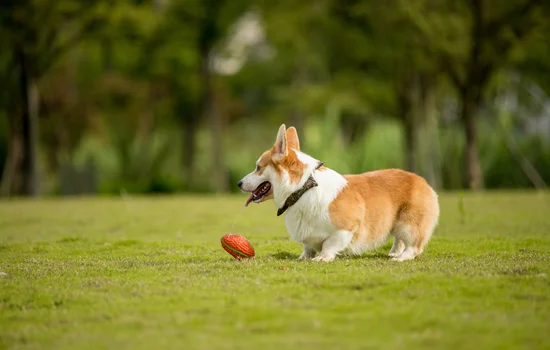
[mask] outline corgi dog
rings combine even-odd
[[[422,253],[438,222],[440,212],[437,194],[423,178],[415,174],[397,169],[386,169],[350,175],[343,175],[323,165],[321,161],[301,151],[297,131],[293,126],[287,129],[283,123],[279,128],[274,145],[260,156],[256,163],[255,170],[238,182],[239,189],[250,194],[244,206],[251,202],[260,203],[272,198],[278,210],[277,215],[285,214],[286,229],[293,240],[303,245],[303,251],[298,259],[311,259],[315,261],[330,262],[340,255],[360,255],[385,243],[389,236],[393,236],[393,244],[388,254],[395,262],[413,259]]]

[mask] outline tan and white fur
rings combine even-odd
[[[302,187],[311,174],[319,185],[309,190],[293,205],[286,211],[285,218],[286,228],[292,239],[303,245],[303,252],[298,259],[310,259],[327,262],[334,260],[336,256],[345,254],[358,255],[384,244],[389,236],[393,236],[393,245],[388,255],[395,261],[403,261],[413,259],[422,253],[437,224],[439,216],[438,196],[425,180],[416,174],[396,169],[377,170],[356,175],[342,175],[335,171],[324,166],[319,167],[320,161],[301,151],[296,129],[292,127],[287,130],[284,124],[279,128],[275,143],[271,149],[263,153],[256,163],[256,169],[241,180],[238,185],[243,191],[252,193],[247,203],[253,200],[258,203],[272,198],[277,208],[281,208],[290,194]]]

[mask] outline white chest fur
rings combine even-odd
[[[323,169],[323,171],[316,171],[313,176],[319,185],[309,190],[291,207],[287,211],[285,215],[285,221],[286,227],[292,239],[298,242],[314,245],[320,244],[327,237],[337,229],[332,224],[329,211],[329,207],[332,202],[346,185],[348,183],[343,176],[330,169]]]

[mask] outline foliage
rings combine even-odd
[[[324,0],[315,2],[198,0],[90,1],[59,0],[55,4],[42,0],[9,1],[0,11],[0,44],[9,49],[0,52],[0,84],[5,93],[0,96],[0,116],[5,120],[0,133],[0,169],[17,164],[15,143],[22,137],[20,123],[22,110],[21,53],[33,64],[27,66],[39,89],[39,165],[45,194],[56,193],[60,187],[59,172],[64,167],[81,168],[88,157],[94,160],[100,192],[119,193],[123,190],[139,193],[153,191],[160,186],[165,191],[215,191],[238,190],[232,185],[245,174],[259,153],[273,141],[273,132],[280,123],[297,126],[307,150],[341,172],[358,172],[384,167],[402,167],[418,173],[445,190],[467,187],[471,181],[465,167],[477,153],[483,182],[489,188],[534,186],[508,148],[511,134],[523,158],[529,160],[544,181],[550,183],[547,162],[549,138],[543,127],[548,122],[549,86],[547,68],[550,46],[546,37],[548,5],[540,0],[507,0],[497,4],[492,0],[445,1],[435,2],[426,0],[377,2],[361,0]],[[473,103],[471,117],[471,129],[465,129],[464,107]],[[530,130],[526,119],[544,125],[539,130]],[[514,121],[501,126],[501,115],[507,114]]]

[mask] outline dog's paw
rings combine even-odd
[[[400,262],[406,261],[409,260],[413,260],[414,258],[414,256],[403,256],[403,254],[401,254],[401,255],[393,257],[394,258],[390,259],[391,261]]]
[[[313,261],[318,262],[329,262],[333,261],[335,257],[334,256],[330,256],[320,255],[312,259]]]
[[[316,254],[316,253],[314,250],[306,248],[307,249],[304,249],[300,256],[299,255],[298,260],[308,260],[313,258]]]
[[[304,251],[297,259],[298,260],[306,260],[311,259],[311,255],[310,257],[308,253],[307,255]]]
[[[413,260],[416,256],[415,250],[412,248],[410,247],[406,249],[398,256],[393,257],[391,260],[394,261],[400,262],[408,260]]]

